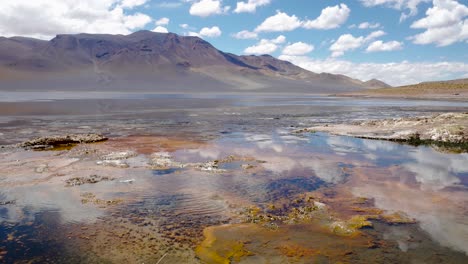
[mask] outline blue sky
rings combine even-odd
[[[349,1],[325,0],[205,0],[53,0],[3,0],[0,4],[0,35],[9,36],[20,35],[49,39],[60,33],[99,33],[126,34],[142,29],[176,33],[182,35],[195,35],[205,39],[221,50],[237,54],[270,54],[281,59],[288,60],[311,71],[339,73],[364,80],[375,78],[381,79],[393,85],[399,85],[424,81],[459,78],[468,78],[468,9],[466,0],[353,0]]]

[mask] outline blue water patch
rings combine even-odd
[[[160,176],[172,174],[183,169],[179,168],[170,168],[168,169],[154,170],[153,169],[152,174],[156,176]]]

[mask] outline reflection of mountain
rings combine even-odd
[[[119,90],[132,91],[141,90],[164,91],[244,91],[248,90],[274,92],[327,92],[350,91],[365,88],[368,84],[345,76],[323,73],[319,74],[307,71],[288,62],[279,60],[268,55],[256,56],[239,56],[219,51],[209,43],[197,37],[185,37],[170,33],[169,34],[141,31],[126,36],[120,35],[96,35],[90,34],[60,35],[49,41],[24,38],[0,38],[0,89],[28,89],[87,90],[91,89],[104,90]]]

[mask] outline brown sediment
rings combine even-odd
[[[176,150],[183,149],[196,149],[206,145],[207,143],[199,140],[195,140],[188,138],[174,137],[152,136],[127,136],[129,137],[114,138],[103,144],[105,148],[107,146],[118,149],[131,149],[135,151],[140,154],[144,154],[148,155],[155,152],[164,151],[172,152]]]
[[[119,217],[107,218],[94,224],[88,225],[77,225],[67,229],[67,234],[70,244],[81,252],[98,256],[102,261],[106,261],[110,263],[157,263],[164,256],[165,263],[170,263],[176,261],[180,263],[198,263],[191,247],[185,240],[169,239],[165,238],[160,229],[159,222],[153,219],[129,215],[131,216],[124,218]]]

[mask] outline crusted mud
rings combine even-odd
[[[37,150],[46,149],[51,149],[61,147],[71,146],[82,143],[92,143],[106,141],[108,138],[100,134],[68,134],[66,135],[62,135],[42,137],[35,138],[16,145],[16,147],[24,148],[29,149],[39,149]]]
[[[468,151],[468,113],[445,113],[430,116],[403,118],[363,121],[350,124],[337,124],[316,126],[295,131],[299,133],[304,132],[327,132],[337,135],[341,135],[357,137],[369,139],[377,139],[404,142],[415,145],[422,145],[424,144],[433,145],[442,149],[451,149],[466,152]]]

